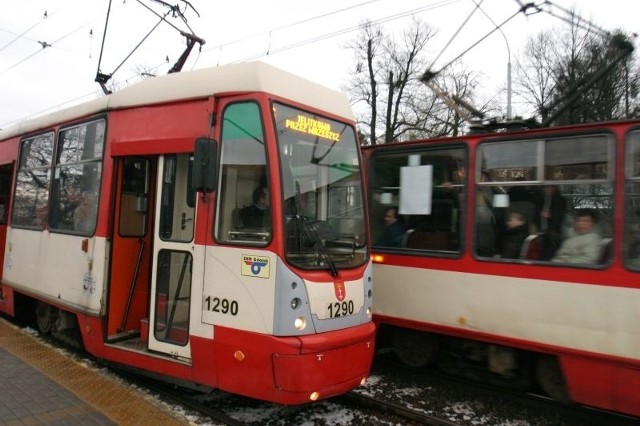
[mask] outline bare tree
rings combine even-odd
[[[445,70],[441,71],[436,79],[436,83],[441,90],[451,98],[451,102],[445,102],[440,97],[436,102],[436,107],[431,110],[430,115],[430,123],[428,130],[430,137],[439,136],[457,136],[467,130],[467,123],[475,119],[473,112],[466,106],[461,104],[461,101],[468,102],[475,98],[475,94],[479,84],[477,72],[468,70],[461,62],[456,62]],[[480,106],[473,106],[474,111],[485,114],[488,110],[488,104]]]
[[[358,121],[364,128],[363,132],[367,135],[369,144],[383,143],[400,140],[413,131],[424,127],[425,119],[419,107],[425,99],[425,89],[418,78],[425,69],[424,51],[425,47],[434,34],[433,30],[419,20],[415,20],[410,28],[402,34],[399,42],[383,34],[382,28],[369,22],[365,22],[360,33],[348,46],[354,52],[356,60],[355,71],[346,88],[352,100],[362,111],[362,118]]]
[[[632,48],[626,37],[620,34],[610,35],[592,31],[591,27],[585,27],[580,19],[572,13],[569,27],[539,34],[528,41],[523,58],[516,64],[517,86],[516,93],[523,98],[543,123],[557,125],[610,120],[637,116],[638,108],[638,75],[637,68],[631,67],[632,59],[628,56]]]
[[[357,104],[361,103],[365,105],[363,121],[358,122],[369,128],[369,132],[364,133],[371,144],[375,144],[377,138],[376,131],[376,125],[378,118],[378,91],[377,84],[379,70],[382,68],[377,62],[383,48],[384,38],[381,29],[370,22],[366,22],[362,27],[361,35],[353,41],[348,47],[355,53],[356,65],[355,71],[347,89],[353,102]]]
[[[429,26],[418,20],[414,20],[409,28],[396,40],[384,34],[382,28],[366,22],[358,35],[348,46],[355,54],[355,72],[345,88],[356,108],[360,130],[366,136],[362,143],[367,144],[387,143],[412,139],[459,134],[464,129],[466,117],[461,114],[451,97],[471,99],[477,86],[477,74],[466,70],[459,62],[437,72],[428,88],[421,80],[427,68],[426,47],[436,33]]]
[[[525,100],[544,121],[547,117],[546,105],[550,104],[555,86],[555,82],[553,73],[555,52],[554,45],[554,40],[549,32],[542,32],[527,41],[523,55],[523,59],[518,60],[515,67],[516,73],[516,78],[515,93]]]

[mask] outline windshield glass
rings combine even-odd
[[[361,265],[368,257],[358,148],[353,127],[345,124],[275,102],[273,110],[277,133],[280,158],[285,217],[286,257],[295,266],[306,269],[326,269],[335,275],[337,270]]]

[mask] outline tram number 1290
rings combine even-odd
[[[344,301],[340,302],[329,303],[327,306],[328,313],[330,318],[342,317],[344,316],[353,315],[355,309],[353,300]]]
[[[222,298],[207,296],[205,299],[205,309],[208,311],[225,314],[230,314],[234,316],[238,315],[238,302],[234,300],[230,300]]]

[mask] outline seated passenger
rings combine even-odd
[[[378,239],[374,245],[390,247],[401,247],[403,237],[406,231],[406,227],[402,219],[398,217],[398,208],[394,206],[388,209],[387,210],[384,217],[385,227],[383,234]]]
[[[242,222],[245,228],[259,228],[264,227],[264,222],[267,210],[266,195],[264,188],[261,187],[254,190],[252,197],[252,204],[244,208],[241,213]]]
[[[574,222],[575,235],[564,240],[555,255],[551,260],[557,262],[577,263],[586,264],[597,264],[600,256],[600,243],[602,238],[597,229],[597,215],[593,210],[587,209],[576,210]]]
[[[529,224],[523,214],[512,210],[508,215],[506,223],[506,228],[502,242],[502,257],[515,259],[520,257],[520,255],[523,243],[530,233]]]

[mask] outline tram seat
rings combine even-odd
[[[538,260],[541,258],[542,250],[542,238],[537,234],[530,234],[524,241],[520,253],[520,259],[533,260]]]
[[[237,207],[232,211],[231,222],[231,224],[233,229],[239,229],[243,228],[243,224],[241,216],[241,213],[242,209]]]
[[[611,258],[613,249],[612,246],[612,238],[603,238],[600,243],[599,255],[598,264],[606,264]]]
[[[408,229],[404,234],[402,238],[401,245],[401,247],[407,247],[408,245],[409,236],[416,230],[414,229]]]

